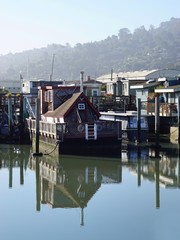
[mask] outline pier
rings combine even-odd
[[[26,113],[27,113],[24,108],[25,107],[24,100],[24,96],[21,94],[12,94],[9,93],[5,94],[0,94],[0,141],[3,142],[14,142],[12,141],[20,142],[24,141],[23,139],[25,131],[25,118],[27,117]]]

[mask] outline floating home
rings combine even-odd
[[[82,92],[67,94],[63,102],[54,110],[50,110],[42,114],[39,125],[40,143],[40,149],[42,146],[42,151],[50,147],[51,151],[56,145],[56,154],[61,152],[66,153],[66,148],[68,154],[71,154],[73,150],[78,153],[82,153],[84,149],[87,154],[94,152],[95,153],[96,146],[99,151],[102,147],[104,153],[108,149],[104,147],[105,143],[108,148],[114,148],[115,145],[120,147],[119,143],[121,139],[121,123],[114,121],[103,121],[99,119],[101,115],[99,112],[89,100],[87,96]],[[36,119],[27,119],[29,128],[31,132],[32,140],[35,140],[36,126]]]
[[[138,133],[138,122],[137,111],[130,111],[122,112],[122,113],[111,111],[107,111],[109,112],[100,112],[101,114],[100,120],[112,121],[121,122],[121,126],[123,137],[123,139],[126,139],[131,142],[136,142],[136,141],[140,142],[144,142],[148,141],[148,136],[149,128],[148,124],[147,115],[142,115],[140,119],[140,130]]]

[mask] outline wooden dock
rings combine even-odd
[[[10,142],[14,141],[18,142],[22,142],[23,140],[24,131],[25,123],[25,117],[26,117],[24,109],[24,98],[22,94],[13,94],[7,93],[9,94],[0,94],[0,141],[2,142],[6,142],[6,141]]]

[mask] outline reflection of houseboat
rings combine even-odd
[[[114,121],[121,122],[122,127],[122,131],[127,134],[127,139],[130,141],[136,141],[138,138],[138,127],[137,112],[133,111],[128,111],[124,113],[111,112],[111,111],[109,112],[101,112],[101,116],[100,118],[101,120]],[[148,137],[148,124],[147,117],[145,116],[141,116],[140,127],[140,141],[147,141]]]
[[[38,210],[40,210],[40,204],[47,204],[53,208],[77,208],[81,209],[81,225],[85,224],[84,223],[83,209],[87,207],[88,202],[90,201],[101,186],[101,184],[116,184],[121,182],[121,170],[120,163],[115,161],[107,161],[105,162],[100,159],[96,158],[80,157],[62,156],[59,160],[48,157],[43,157],[40,159],[30,158],[29,164],[32,169],[36,170],[37,198],[37,202]]]

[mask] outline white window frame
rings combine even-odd
[[[85,103],[78,103],[78,110],[85,110]]]

